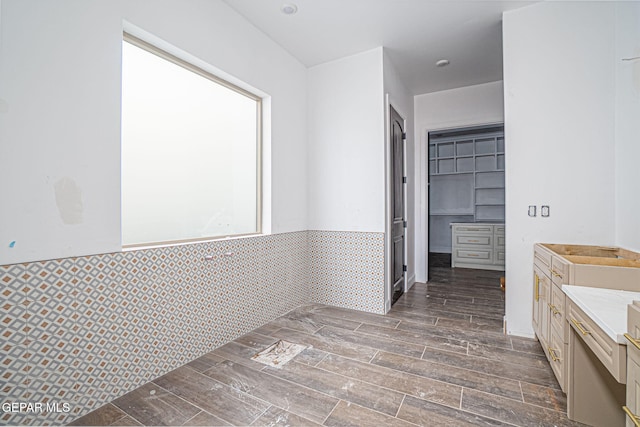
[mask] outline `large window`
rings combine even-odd
[[[122,73],[122,237],[124,246],[156,244],[259,233],[261,220],[260,179],[261,102],[260,98],[178,58],[129,35],[124,35]]]

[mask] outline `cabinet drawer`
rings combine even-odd
[[[505,225],[496,225],[495,228],[495,234],[500,236],[504,236],[505,234]]]
[[[488,235],[456,235],[456,242],[458,245],[473,246],[491,246],[492,242],[492,236]]]
[[[505,236],[499,236],[499,235],[495,237],[496,246],[500,248],[504,248],[505,246]]]
[[[568,302],[568,318],[571,328],[573,328],[578,337],[583,340],[617,381],[620,383],[626,383],[626,346],[619,344],[613,340],[595,324],[595,322],[570,300]]]
[[[503,264],[505,263],[505,252],[503,251],[498,250],[497,252],[496,250],[496,262]]]
[[[492,251],[488,250],[481,250],[461,249],[457,249],[455,253],[456,258],[467,261],[472,260],[475,262],[491,262],[492,256]]]
[[[640,340],[640,301],[634,301],[633,303],[627,306],[627,330],[632,338]]]
[[[567,350],[567,344],[565,344],[563,338],[556,331],[552,331],[547,349],[550,364],[558,382],[563,392],[566,392],[567,378],[567,362],[566,358]]]
[[[552,282],[558,285],[566,284],[570,283],[569,270],[569,263],[563,259],[556,256],[552,256],[551,264],[551,268],[550,270],[551,274]]]
[[[534,247],[534,264],[543,272],[548,276],[551,266],[551,261],[552,257],[551,253],[541,247],[540,245],[536,244]]]
[[[453,228],[454,233],[466,233],[473,232],[471,233],[493,234],[493,225],[473,225],[467,226],[459,225],[455,225]]]

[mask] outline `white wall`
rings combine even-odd
[[[307,229],[306,140],[306,69],[281,48],[220,1],[204,0],[125,1],[69,0],[3,0],[1,4],[0,83],[0,193],[3,199],[0,214],[0,264],[116,251],[120,250],[120,57],[123,21],[154,35],[271,96],[266,105],[272,109],[272,123],[265,128],[272,144],[266,147],[266,155],[272,157],[265,181],[272,186],[266,214],[272,233]],[[58,205],[62,210],[75,209],[80,219],[77,224],[64,224]]]
[[[531,322],[533,243],[538,242],[554,242],[609,245],[614,243],[615,177],[614,111],[615,97],[615,2],[544,2],[505,13],[503,18],[506,166],[506,202],[507,248],[506,271],[507,276],[506,315],[508,332],[517,335],[533,335]],[[527,205],[550,205],[550,218],[527,217]]]
[[[309,230],[315,230],[385,232],[384,108],[383,85],[383,48],[377,48],[372,50],[313,67],[308,70],[308,144],[308,179],[309,191],[308,206]]]
[[[640,59],[622,62],[622,58],[640,57],[640,2],[616,2],[616,139],[616,180],[615,184],[616,204],[616,245],[634,250],[640,251],[640,221],[637,216],[640,211],[640,199],[637,188],[640,181],[640,169],[637,164],[640,157]]]
[[[428,204],[427,184],[428,170],[428,131],[493,123],[500,123],[504,122],[503,89],[502,81],[488,83],[414,96],[415,122],[415,158],[416,182],[415,193],[416,201],[415,207],[416,225],[416,280],[424,283],[427,279],[427,248]]]

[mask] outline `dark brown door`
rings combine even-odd
[[[404,136],[403,121],[399,114],[391,107],[390,111],[391,153],[391,163],[392,188],[391,200],[393,205],[392,209],[391,246],[391,276],[393,284],[392,291],[392,305],[403,294],[404,290],[405,274],[404,249],[405,229],[404,206]]]

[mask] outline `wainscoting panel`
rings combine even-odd
[[[0,266],[2,345],[0,356],[0,390],[3,403],[49,404],[47,408],[37,407],[15,410],[4,405],[0,417],[0,425],[39,425],[67,423],[140,386],[268,322],[301,305],[312,302],[384,314],[384,233],[301,231],[290,233],[233,239],[11,265]]]
[[[38,425],[67,423],[87,412],[244,334],[309,301],[307,231],[245,238],[29,263],[0,266],[2,343],[0,385],[4,403],[50,403],[48,410],[36,407],[28,410],[1,412],[0,424]]]
[[[381,314],[384,314],[384,233],[317,231],[309,231],[309,255],[310,259],[309,274],[309,282],[312,302]]]

